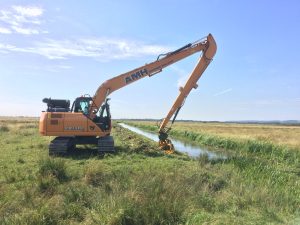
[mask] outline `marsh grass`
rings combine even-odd
[[[217,152],[220,151],[230,153],[227,159],[216,160],[209,160],[207,156],[203,155],[198,158],[200,166],[213,165],[221,165],[231,165],[237,172],[236,177],[242,177],[241,182],[250,184],[249,187],[256,186],[260,190],[266,190],[265,195],[254,192],[261,201],[259,204],[263,204],[267,195],[272,195],[275,203],[283,206],[282,210],[292,213],[299,213],[300,194],[299,185],[299,174],[300,154],[299,150],[285,145],[276,144],[270,141],[251,139],[246,140],[242,139],[227,138],[209,134],[178,129],[173,129],[170,133],[171,136],[176,137],[193,142],[202,146],[209,146],[215,148]],[[158,128],[147,124],[131,122],[130,124],[152,132]],[[266,214],[271,215],[276,213],[270,209]],[[220,185],[227,185],[227,182],[221,181],[216,187]],[[245,206],[250,206],[247,200],[247,204],[238,203]],[[268,203],[264,206],[268,207]]]
[[[250,149],[236,149],[228,159],[210,159],[205,155],[193,160],[181,155],[165,155],[158,151],[157,144],[118,126],[114,125],[113,133],[118,153],[114,155],[106,155],[100,158],[96,154],[84,153],[89,149],[80,149],[76,155],[63,158],[49,158],[46,146],[50,139],[38,136],[36,128],[29,126],[20,132],[17,127],[35,122],[26,123],[22,122],[5,123],[11,130],[1,133],[0,164],[1,171],[0,178],[0,224],[151,224],[285,224],[292,223],[299,215],[300,193],[299,174],[300,168],[289,148],[276,150],[269,146],[267,152],[263,152],[261,145],[252,143]],[[190,134],[196,141],[200,137]],[[227,141],[227,145],[232,146],[231,142]],[[216,143],[213,139],[208,143]],[[24,132],[32,135],[23,135]]]
[[[85,168],[85,172],[84,179],[87,184],[94,186],[103,186],[107,184],[114,176],[107,166],[106,166],[103,164],[98,162],[88,166]]]
[[[207,154],[203,154],[198,157],[199,163],[199,164],[203,166],[204,165],[210,163],[209,155]]]
[[[68,178],[68,174],[67,176],[65,161],[62,159],[53,158],[47,157],[48,158],[41,159],[39,162],[39,170],[38,172],[41,177],[48,177],[48,176],[56,178],[59,182],[62,182],[67,180]]]
[[[0,125],[0,132],[9,132],[9,127],[5,125]]]

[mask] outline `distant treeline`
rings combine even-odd
[[[192,122],[211,123],[226,123],[245,124],[257,124],[276,125],[282,125],[295,126],[299,126],[300,124],[300,120],[272,120],[268,121],[256,120],[250,120],[232,121],[210,121],[192,120],[176,120],[176,122]],[[147,118],[143,119],[127,119],[121,118],[123,119],[115,119],[113,120],[118,120],[137,121],[160,121],[157,119],[151,119]]]

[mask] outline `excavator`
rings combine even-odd
[[[155,61],[112,78],[101,84],[93,97],[86,95],[76,98],[71,107],[69,100],[45,98],[42,101],[47,104],[47,110],[41,113],[39,124],[39,131],[42,136],[56,136],[49,144],[49,155],[58,155],[65,154],[76,147],[76,145],[87,144],[96,145],[99,154],[115,152],[114,143],[114,138],[110,136],[112,127],[109,100],[108,96],[113,92],[146,77],[151,77],[160,72],[165,68],[177,62],[198,52],[202,53],[196,65],[184,86],[179,88],[179,94],[167,115],[162,121],[159,126],[158,132],[159,138],[159,148],[169,154],[173,152],[174,148],[168,136],[171,127],[167,127],[169,123],[173,124],[178,114],[191,90],[198,87],[197,82],[213,59],[217,49],[216,42],[210,33],[208,36],[192,43],[187,44],[177,50],[159,55]]]

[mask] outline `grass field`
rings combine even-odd
[[[24,119],[20,120],[7,119],[0,122],[0,224],[205,224],[300,224],[300,172],[298,144],[288,144],[277,148],[278,142],[268,140],[273,144],[269,152],[249,151],[245,148],[231,150],[232,156],[225,160],[210,160],[205,156],[198,159],[191,159],[183,155],[165,155],[159,152],[155,143],[120,127],[115,124],[113,131],[118,153],[114,155],[99,156],[91,149],[84,147],[63,158],[48,158],[47,146],[51,138],[38,136],[37,121]],[[184,134],[188,137],[186,129],[193,125],[195,134],[202,134],[204,128],[200,128],[193,124],[180,124],[176,126],[177,135]],[[207,135],[216,138],[217,133],[210,131]],[[249,140],[245,137],[230,136],[239,140]],[[198,135],[193,139],[190,134],[191,141],[201,140]],[[221,140],[228,138],[224,132]],[[248,136],[256,141],[256,136]],[[152,125],[144,125],[151,129]]]

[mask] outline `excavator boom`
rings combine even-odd
[[[93,98],[93,103],[90,108],[89,113],[90,117],[94,118],[94,115],[105,100],[109,94],[140,79],[148,76],[150,77],[156,74],[161,72],[164,68],[197,52],[202,51],[206,51],[209,47],[211,41],[215,44],[214,39],[210,33],[205,40],[192,43],[188,44],[177,50],[159,56],[157,60],[128,72],[120,75],[108,80],[101,85],[96,92]],[[159,57],[162,56],[162,58]]]

